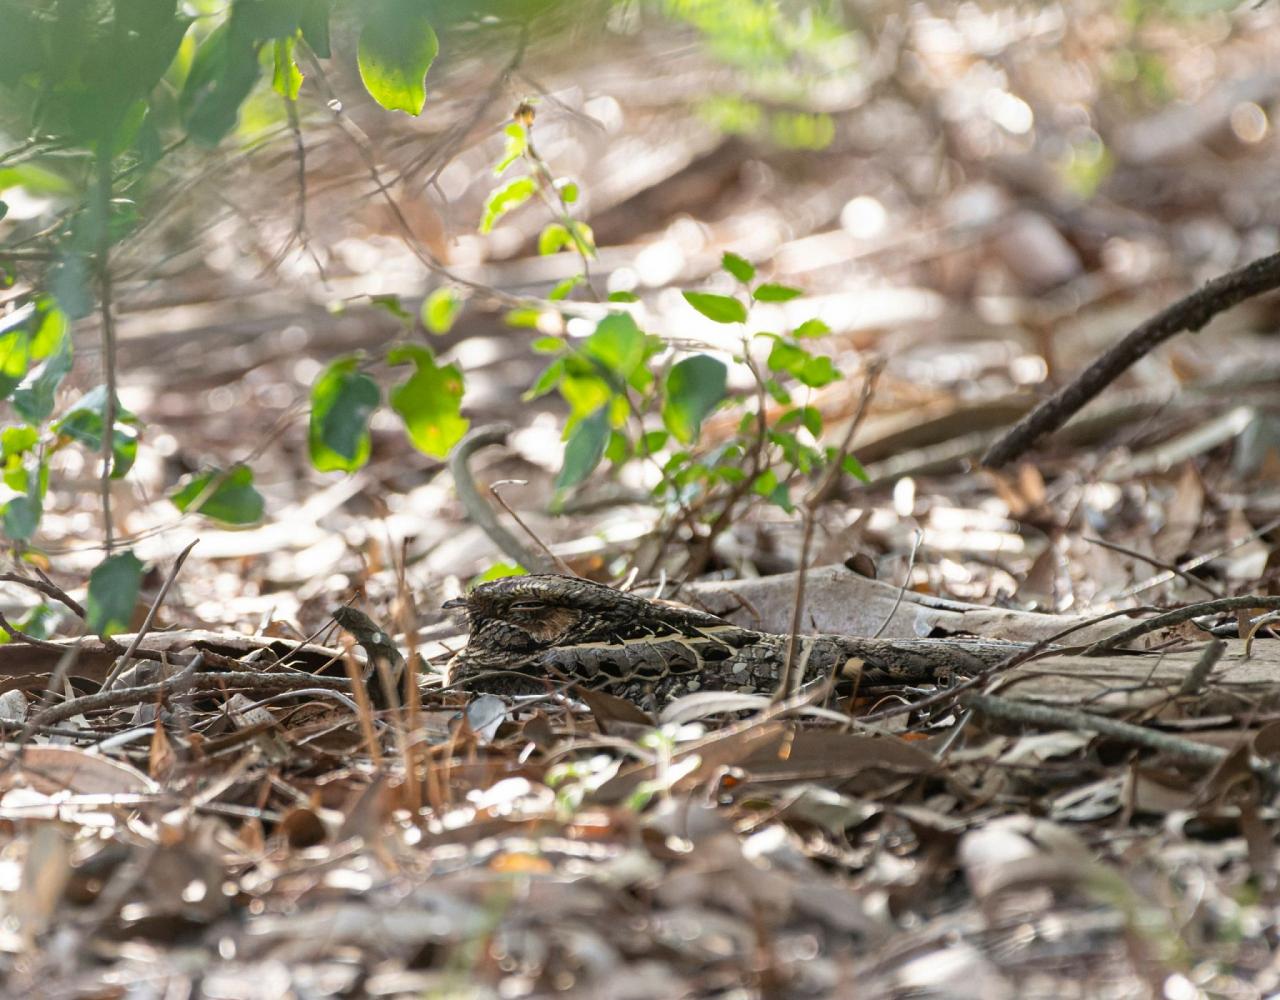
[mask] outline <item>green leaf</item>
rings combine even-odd
[[[507,137],[506,145],[503,156],[495,165],[493,169],[495,176],[499,176],[526,151],[528,142],[527,132],[524,126],[516,121],[507,125],[504,131]]]
[[[611,313],[599,321],[595,330],[584,342],[581,349],[583,354],[599,362],[605,370],[623,380],[627,379],[637,367],[645,361],[645,336],[629,313]]]
[[[556,489],[565,489],[576,485],[584,480],[596,467],[603,456],[610,432],[606,409],[602,407],[591,415],[579,421],[570,434],[565,449],[563,466],[555,482]]]
[[[303,37],[317,57],[327,59],[331,57],[329,22],[330,22],[330,0],[301,0],[299,15],[299,22]]]
[[[368,461],[371,444],[368,425],[371,414],[380,402],[381,394],[374,381],[357,370],[361,359],[357,354],[335,360],[321,374],[312,387],[309,432],[309,449],[312,465],[319,471],[356,471]]]
[[[58,350],[29,372],[13,393],[12,404],[16,412],[31,424],[39,424],[47,420],[53,412],[56,392],[61,383],[72,368],[71,339],[64,335]]]
[[[851,454],[846,454],[841,463],[843,470],[863,482],[868,484],[871,480],[864,467],[856,457]]]
[[[106,387],[100,385],[85,393],[53,427],[55,433],[78,441],[95,454],[101,453],[107,396]],[[117,401],[113,423],[112,462],[111,479],[120,479],[126,475],[136,459],[139,435],[137,418]]]
[[[559,385],[565,373],[565,362],[562,357],[552,362],[539,377],[537,381],[521,397],[523,401],[530,401],[544,395]]]
[[[90,576],[86,603],[87,625],[90,631],[105,637],[128,630],[137,602],[144,565],[130,550],[107,558],[94,569]]]
[[[576,202],[580,195],[579,187],[576,183],[569,181],[565,181],[560,184],[558,188],[560,197],[565,204],[572,204]]]
[[[594,412],[608,403],[614,394],[612,387],[602,378],[596,375],[579,375],[567,374],[559,384],[561,394],[570,405],[572,417],[580,418]]]
[[[197,513],[230,525],[247,525],[256,523],[262,519],[265,507],[263,498],[253,485],[254,479],[251,469],[244,465],[238,465],[227,471],[212,469],[190,476],[170,495],[170,499],[181,512]]]
[[[831,333],[829,326],[819,319],[812,318],[801,323],[793,332],[794,336],[798,338],[812,338],[826,336]]]
[[[483,234],[489,233],[500,218],[526,201],[535,193],[536,184],[533,178],[525,176],[513,179],[492,192],[486,200],[479,232]]]
[[[485,571],[473,578],[470,582],[470,586],[474,587],[478,584],[509,577],[527,575],[527,570],[518,564],[512,563],[500,562],[492,565]]]
[[[745,283],[750,282],[756,274],[754,266],[740,256],[726,251],[722,257],[721,268],[739,281]]]
[[[448,332],[452,327],[463,306],[463,299],[452,286],[441,286],[430,293],[424,301],[420,311],[421,319],[425,327],[434,334],[440,335]]]
[[[539,235],[538,244],[538,254],[545,256],[554,254],[573,245],[573,239],[568,229],[562,223],[554,222],[546,226]]]
[[[538,338],[531,343],[531,349],[536,352],[546,354],[561,354],[567,349],[567,345],[561,338],[552,336]]]
[[[670,369],[665,382],[665,396],[661,413],[664,425],[680,442],[688,444],[697,440],[703,420],[724,400],[726,393],[727,369],[722,362],[707,355],[696,355],[679,362]]]
[[[574,275],[559,282],[548,294],[548,300],[553,301],[560,301],[566,298],[573,289],[584,283],[585,279],[582,275]]]
[[[5,504],[0,519],[0,527],[6,537],[14,541],[26,542],[34,535],[43,513],[42,501],[38,494],[29,494],[14,497]]]
[[[666,444],[669,437],[669,432],[662,430],[646,431],[642,438],[642,454],[650,455],[655,453],[662,449]]]
[[[258,43],[240,32],[232,33],[230,21],[215,29],[198,47],[179,100],[179,108],[188,133],[199,142],[208,146],[214,146],[235,127],[242,106],[259,77]]]
[[[290,37],[274,40],[273,47],[274,68],[272,84],[276,92],[292,101],[296,101],[304,77],[294,58],[294,39]]]
[[[425,77],[438,52],[438,39],[430,22],[422,12],[407,4],[376,6],[363,24],[357,48],[357,59],[360,76],[369,94],[385,109],[402,111],[415,116],[421,112],[426,101]]]
[[[374,307],[383,310],[392,316],[407,323],[412,323],[412,314],[404,306],[399,295],[389,293],[371,295],[369,302]]]
[[[804,385],[815,388],[827,385],[840,379],[842,374],[835,368],[831,359],[826,356],[816,356],[809,359],[804,365],[797,377]]]
[[[636,303],[640,301],[639,297],[633,293],[624,291],[616,291],[608,294],[607,301],[617,303]]]
[[[724,324],[745,322],[747,318],[747,311],[743,303],[733,297],[716,294],[696,292],[684,292],[683,297],[697,311],[709,319]]]
[[[802,295],[802,291],[795,288],[778,284],[767,283],[759,286],[753,292],[754,300],[762,302],[782,302],[789,301]]]
[[[406,381],[393,388],[390,394],[390,406],[402,418],[413,445],[428,456],[443,459],[467,431],[470,422],[460,414],[464,386],[462,374],[456,365],[438,366],[433,353],[428,348],[415,344],[406,344],[391,349],[386,357],[391,365],[412,363],[416,370]]]
[[[541,310],[533,307],[522,307],[510,310],[504,315],[504,322],[513,327],[536,328],[539,322],[542,312]]]

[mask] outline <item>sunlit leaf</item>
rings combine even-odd
[[[493,191],[486,200],[479,230],[482,234],[488,234],[501,217],[525,202],[535,193],[536,187],[534,179],[530,177],[520,177],[512,180]]]
[[[426,100],[425,77],[438,52],[438,39],[430,22],[420,10],[407,4],[387,5],[374,5],[362,27],[357,49],[357,62],[361,78],[369,94],[385,109],[402,111],[415,116],[421,112]]]
[[[433,290],[424,300],[420,313],[423,324],[431,332],[438,335],[446,333],[451,329],[462,308],[463,300],[454,288],[446,285]]]
[[[506,127],[504,131],[507,137],[506,147],[503,156],[494,166],[494,176],[499,176],[527,150],[527,132],[524,126],[514,121]]]
[[[756,274],[754,266],[740,256],[726,251],[722,257],[721,267],[740,282],[746,283],[752,280]]]
[[[438,365],[433,353],[427,348],[416,344],[405,344],[388,351],[387,360],[392,365],[412,363],[416,370],[407,380],[390,391],[390,406],[401,418],[415,447],[429,456],[443,459],[468,430],[469,422],[460,414],[464,385],[462,375],[456,365]]]
[[[801,290],[778,284],[767,283],[759,286],[752,293],[756,300],[762,302],[783,302],[791,300],[802,295]]]
[[[282,38],[274,40],[273,47],[274,70],[272,84],[276,92],[292,101],[296,100],[304,77],[294,58],[294,38]]]
[[[811,338],[829,335],[831,331],[828,325],[819,319],[812,318],[803,322],[794,329],[794,336],[798,338]]]
[[[645,336],[629,313],[612,313],[599,321],[595,331],[583,342],[582,353],[601,363],[606,370],[625,379],[645,360]]]
[[[688,303],[701,314],[715,322],[727,324],[745,322],[747,318],[747,311],[743,303],[733,297],[710,293],[686,292],[682,295]]]

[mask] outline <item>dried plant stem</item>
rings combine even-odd
[[[199,541],[197,539],[188,544],[178,555],[150,608],[139,630],[126,650],[119,658],[102,685],[101,690],[109,690],[132,662],[133,656],[150,630],[156,612],[168,593],[188,555]]]
[[[95,261],[98,279],[102,345],[102,365],[106,396],[104,404],[101,449],[102,463],[100,490],[104,537],[103,542],[106,553],[110,557],[114,546],[114,529],[111,505],[111,477],[114,459],[114,434],[116,418],[116,336],[112,305],[112,284],[110,272],[110,221],[113,180],[110,150],[112,138],[108,137],[102,141],[96,157],[97,176],[96,193],[99,231]]]
[[[1271,610],[1280,608],[1280,596],[1254,596],[1244,595],[1193,604],[1147,619],[1089,646],[1085,651],[1085,655],[1096,656],[1112,651],[1145,635],[1206,615],[1254,608]]]
[[[1091,732],[1132,745],[1154,750],[1179,760],[1209,768],[1218,767],[1233,751],[1227,748],[1200,743],[1175,735],[1073,709],[1066,709],[989,695],[974,694],[962,699],[966,706],[986,716],[1012,722],[1071,731]],[[1258,759],[1249,759],[1250,770],[1273,783],[1280,781],[1280,767]]]
[[[806,498],[803,509],[803,532],[800,560],[784,665],[775,697],[779,699],[791,698],[797,696],[804,672],[796,669],[797,638],[802,628],[807,574],[809,566],[817,510],[833,490],[841,475],[843,462],[848,453],[857,430],[867,414],[877,381],[885,363],[883,358],[875,358],[867,365],[859,403],[841,444],[818,485]]]
[[[1039,405],[996,442],[983,457],[982,464],[992,468],[1004,465],[1018,458],[1043,435],[1055,431],[1129,367],[1163,342],[1180,332],[1200,330],[1217,314],[1252,297],[1280,287],[1280,253],[1275,253],[1215,278],[1196,291],[1175,302],[1135,328],[1122,340],[1099,357],[1077,377]]]

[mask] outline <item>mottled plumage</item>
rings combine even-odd
[[[618,695],[651,709],[695,690],[718,689],[770,693],[776,688],[786,656],[786,637],[741,628],[705,612],[627,594],[586,580],[556,575],[532,575],[502,579],[477,586],[469,596],[446,603],[445,608],[464,608],[470,629],[468,644],[450,663],[450,681],[470,689],[510,693],[531,693],[548,690],[548,684],[570,681]],[[938,640],[873,640],[847,636],[804,636],[798,638],[797,659],[806,680],[833,675],[850,682],[860,677],[864,685],[932,682],[953,671],[969,673],[995,663],[1022,647],[1009,643]]]

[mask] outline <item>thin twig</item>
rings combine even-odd
[[[554,562],[559,572],[568,576],[578,576],[573,570],[543,542],[541,538],[527,525],[501,495],[499,487],[510,485],[528,485],[526,480],[502,480],[492,483],[489,487],[489,491],[496,501],[519,526],[548,559]]]
[[[1179,760],[1199,765],[1207,769],[1219,766],[1233,751],[1227,748],[1201,743],[1171,734],[1073,709],[1056,708],[1046,705],[987,695],[974,694],[962,699],[965,705],[986,716],[1023,724],[1050,727],[1063,730],[1092,732],[1132,745],[1154,750]],[[1254,773],[1274,784],[1280,779],[1280,767],[1250,756],[1249,767]]]
[[[1245,595],[1192,604],[1142,621],[1122,631],[1094,643],[1084,651],[1084,655],[1095,656],[1112,651],[1145,635],[1207,615],[1252,608],[1267,609],[1280,609],[1280,596],[1253,596]]]
[[[1216,638],[1207,643],[1197,662],[1184,679],[1177,692],[1181,696],[1193,695],[1199,692],[1226,649],[1226,643],[1222,640]]]
[[[114,530],[111,506],[111,478],[114,462],[114,439],[116,416],[116,335],[112,310],[112,285],[110,271],[112,176],[110,150],[113,144],[112,136],[108,136],[101,140],[96,160],[97,170],[96,192],[99,229],[96,258],[101,322],[102,362],[106,396],[104,404],[101,448],[102,462],[100,488],[104,535],[104,546],[107,556],[111,555],[114,542]]]
[[[491,424],[472,429],[455,448],[448,461],[448,467],[453,477],[458,498],[472,522],[482,529],[504,554],[532,572],[555,573],[559,570],[553,558],[549,559],[532,550],[499,522],[492,508],[480,494],[469,465],[472,454],[486,446],[504,444],[512,428],[506,424]]]
[[[155,599],[150,606],[141,626],[123,655],[118,658],[116,663],[104,681],[100,690],[109,690],[129,666],[136,651],[149,631],[157,610],[163,602],[187,557],[198,542],[197,538],[186,546],[177,556]]]
[[[796,669],[797,638],[802,628],[806,583],[817,509],[826,499],[843,472],[842,466],[857,430],[867,414],[877,381],[885,363],[884,358],[875,358],[868,364],[857,408],[839,448],[829,463],[823,477],[815,489],[805,499],[803,515],[803,532],[799,569],[783,668],[775,697],[780,699],[796,697],[803,677]]]
[[[923,537],[923,532],[917,529],[914,535],[913,542],[908,562],[902,583],[898,590],[893,606],[870,638],[879,638],[890,623],[900,606],[906,591],[909,587],[918,550]]]
[[[1095,537],[1085,536],[1081,540],[1147,563],[1182,579],[1189,584],[1203,590],[1215,598],[1222,596],[1219,590],[1174,564],[1168,563],[1130,548]]]
[[[1043,435],[1055,431],[1129,367],[1159,345],[1181,331],[1199,331],[1217,314],[1247,299],[1280,287],[1280,253],[1275,253],[1213,279],[1196,291],[1172,304],[1135,328],[1121,341],[1099,357],[1077,377],[1039,405],[998,440],[982,458],[982,464],[993,468],[1005,465],[1022,455]]]

